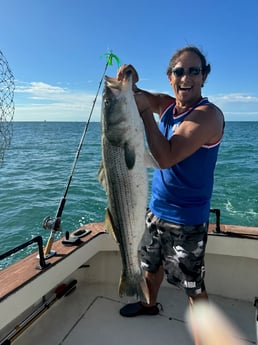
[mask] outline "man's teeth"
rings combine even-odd
[[[180,87],[181,90],[190,90],[192,88],[190,87]]]

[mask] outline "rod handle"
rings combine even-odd
[[[48,240],[47,244],[44,250],[44,256],[46,256],[50,253],[54,240],[53,236],[52,238],[51,236]]]

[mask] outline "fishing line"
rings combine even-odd
[[[66,185],[63,197],[61,199],[54,219],[49,216],[44,219],[43,224],[43,229],[50,229],[51,231],[47,244],[44,250],[44,254],[45,258],[51,257],[51,256],[55,255],[55,251],[51,251],[52,246],[54,239],[55,233],[61,230],[61,218],[64,207],[65,206],[66,198],[72,179],[79,157],[81,150],[90,122],[93,112],[97,99],[101,86],[107,70],[108,66],[112,65],[113,60],[114,58],[118,66],[121,64],[119,58],[110,51],[110,52],[104,54],[107,60],[102,77],[101,77],[97,91],[92,106],[89,116],[84,128],[78,148],[76,152],[74,160],[72,166],[71,172]]]

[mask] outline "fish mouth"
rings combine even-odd
[[[109,87],[118,88],[122,86],[120,85],[126,83],[134,76],[132,76],[133,74],[131,70],[129,70],[125,72],[124,78],[120,80],[118,78],[108,77],[110,76],[105,76],[104,78],[106,82]]]
[[[132,76],[133,78],[132,71],[130,71],[130,70],[126,72],[124,78],[121,80],[120,80],[116,78],[106,76],[104,77],[105,81],[105,88],[106,90],[110,90],[115,97],[118,98],[119,98],[122,93],[126,92],[126,90],[130,89],[130,85],[132,85]]]
[[[121,87],[121,80],[120,82],[117,78],[113,78],[111,77],[105,76],[104,79],[105,77],[106,86],[113,89],[119,89],[120,91]]]

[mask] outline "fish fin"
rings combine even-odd
[[[144,155],[144,163],[146,167],[150,168],[154,168],[159,169],[160,167],[158,163],[151,153],[146,149],[145,148]]]
[[[120,297],[127,296],[135,296],[135,294],[138,298],[139,281],[138,277],[134,276],[133,277],[129,277],[126,273],[126,271],[122,271],[120,278],[119,287],[119,295]]]
[[[106,209],[105,220],[105,228],[107,232],[111,234],[116,242],[119,243],[119,239],[118,239],[115,231],[114,228],[111,214],[108,208]]]
[[[134,147],[128,143],[125,143],[124,148],[124,153],[126,165],[129,170],[133,169],[133,166],[134,168],[136,158],[135,151]]]
[[[125,271],[124,270],[121,274],[119,285],[119,295],[120,297],[125,296],[135,296],[149,303],[150,298],[149,297],[149,293],[146,281],[141,273],[137,274],[132,277],[127,276]]]
[[[107,190],[107,188],[106,177],[104,168],[103,161],[101,161],[100,166],[98,172],[98,179],[100,183],[105,190]]]

